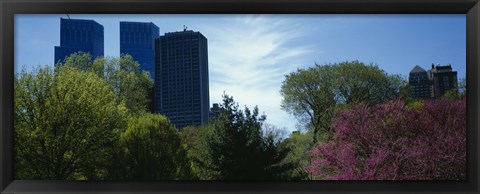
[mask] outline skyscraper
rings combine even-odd
[[[200,33],[185,29],[184,31],[178,32],[167,33],[155,41],[155,61],[156,75],[155,73],[156,112],[166,115],[178,129],[190,125],[197,125],[208,122],[209,116],[209,87],[208,64],[207,39]]]
[[[62,61],[67,57],[73,53],[78,52],[90,53],[93,59],[104,55],[104,30],[103,26],[93,20],[73,19],[69,19],[61,18],[60,23],[60,46],[55,46],[55,63]]]
[[[152,80],[154,80],[155,76],[155,64],[154,57],[155,43],[155,39],[159,37],[159,27],[152,23],[136,22],[120,22],[120,54],[130,54],[133,58],[133,59],[139,63],[140,69],[149,72]]]

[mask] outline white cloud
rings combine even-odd
[[[294,46],[294,42],[303,35],[299,25],[284,18],[270,17],[263,15],[238,16],[227,23],[214,23],[199,27],[208,40],[209,55],[210,89],[210,99],[211,103],[221,102],[221,96],[224,92],[233,97],[242,106],[246,105],[251,109],[257,104],[261,113],[266,112],[268,122],[282,128],[287,127],[289,131],[294,131],[296,120],[280,108],[281,99],[280,90],[284,75],[295,70],[300,65],[301,57],[311,52],[311,47],[305,46]]]

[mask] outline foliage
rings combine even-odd
[[[406,108],[409,109],[407,108],[418,110],[420,110],[424,108],[424,103],[420,100],[416,99],[418,100],[414,100],[409,103],[405,103]]]
[[[313,130],[314,134],[313,139],[313,143],[317,143],[320,134],[330,134],[332,133],[330,123],[336,109],[340,107],[343,108],[363,103],[375,104],[383,102],[394,98],[400,96],[406,83],[399,75],[389,75],[382,70],[372,64],[366,65],[358,61],[331,64],[319,65],[305,69],[300,69],[285,76],[281,89],[282,101],[282,108],[296,117],[301,122],[305,123],[307,127]],[[331,137],[327,135],[326,139],[320,140],[329,140]]]
[[[261,118],[258,114],[258,109],[256,106],[251,112],[246,106],[244,111],[240,110],[231,96],[223,95],[223,103],[220,107],[220,113],[214,123],[214,131],[208,142],[209,152],[212,164],[212,168],[216,173],[215,179],[226,180],[250,180],[257,179],[261,180],[284,179],[288,179],[290,174],[288,171],[293,168],[293,164],[286,164],[282,163],[289,150],[272,135],[262,136],[262,125]]]
[[[56,64],[57,67],[66,66],[74,67],[78,69],[79,70],[84,72],[88,70],[92,67],[93,63],[92,59],[91,54],[82,52],[76,52],[78,53],[73,53],[69,56],[64,59],[63,62],[60,62]]]
[[[125,107],[114,105],[115,95],[109,86],[95,74],[88,72],[82,72],[75,68],[67,66],[58,68],[54,71],[47,66],[39,69],[37,74],[23,72],[15,78],[15,117],[14,121],[15,129],[15,171],[17,179],[100,179],[104,176],[106,167],[111,160],[109,152],[117,137],[125,118]]]
[[[211,159],[209,158],[208,145],[208,138],[212,135],[213,131],[213,126],[207,125],[197,126],[190,126],[186,127],[181,130],[181,135],[183,144],[187,146],[187,153],[193,173],[197,179],[204,180],[210,180],[214,178],[214,172],[209,168],[211,165]]]
[[[131,118],[128,123],[128,127],[126,131],[121,134],[120,140],[115,154],[117,162],[112,167],[109,172],[109,178],[116,180],[167,180],[188,179],[192,175],[187,156],[187,152],[185,147],[181,141],[180,135],[167,118],[161,115],[149,114],[148,113],[137,117]]]
[[[334,71],[334,66],[330,65],[321,66],[317,65],[315,67],[306,69],[307,70],[300,69],[286,76],[286,78],[282,85],[281,94],[283,97],[282,104],[282,108],[304,122],[308,123],[314,132],[313,142],[317,143],[317,134],[321,131],[330,131],[329,124],[328,124],[333,114],[334,110],[333,108],[336,103],[335,98]]]
[[[387,101],[395,98],[399,96],[401,87],[407,84],[405,83],[399,75],[390,75],[388,74],[377,66],[372,64],[368,65],[362,63],[358,61],[354,61],[350,62],[345,62],[333,65],[335,68],[335,74],[334,78],[335,84],[335,90],[337,102],[342,102],[346,104],[354,105],[366,102],[371,104],[375,104]]]
[[[317,179],[350,180],[466,180],[466,100],[464,98],[459,100],[444,99],[421,102],[422,106],[407,107],[402,100],[395,100],[373,106],[358,105],[348,110],[340,111],[338,115],[333,121],[333,126],[335,130],[334,141],[320,144],[310,153],[316,158],[309,168],[309,172],[314,173]]]
[[[296,164],[294,169],[292,171],[291,177],[297,177],[301,179],[311,179],[310,174],[306,172],[307,167],[311,164],[310,160],[310,156],[306,153],[313,148],[312,140],[313,138],[313,133],[310,131],[303,133],[299,131],[294,131],[288,138],[283,141],[286,146],[290,151],[284,160],[286,162]]]
[[[151,121],[143,117],[148,100],[146,92],[151,89],[152,83],[147,72],[141,72],[138,65],[130,56],[126,55],[116,58],[98,58],[92,62],[90,54],[79,52],[68,57],[61,63],[57,63],[54,69],[47,67],[39,68],[37,73],[28,73],[24,71],[15,76],[15,175],[17,179],[101,180],[112,179],[112,174],[125,171],[123,167],[115,169],[119,164],[132,165],[131,161],[117,161],[122,155],[119,148],[135,147],[137,142],[133,141],[140,138],[126,131],[138,131],[141,126],[133,125],[133,121]],[[176,178],[191,177],[188,170],[181,170],[182,158],[176,155],[173,159],[179,165],[176,169]],[[177,133],[177,138],[163,142],[176,147],[177,152],[183,152],[181,146],[177,148],[177,144],[180,140]],[[142,169],[135,169],[139,172],[127,171],[131,174],[123,175],[113,179],[126,178],[143,173]],[[120,138],[122,133],[129,137],[133,136],[132,141]],[[133,153],[130,149],[129,154],[137,156],[144,154],[144,152]],[[124,142],[133,142],[129,146]],[[160,176],[154,172],[152,176]]]
[[[118,98],[115,101],[117,105],[124,104],[132,114],[139,114],[143,113],[147,110],[147,106],[149,102],[148,96],[148,92],[153,89],[153,82],[150,78],[148,72],[140,70],[139,65],[130,55],[121,55],[120,58],[97,58],[92,63],[91,54],[79,52],[80,53],[75,53],[66,58],[63,62],[57,64],[58,67],[65,66],[69,66],[74,67],[82,71],[95,73],[105,81],[112,89]]]

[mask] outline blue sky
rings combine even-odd
[[[267,114],[267,122],[281,128],[289,132],[295,130],[297,121],[280,108],[281,96],[279,92],[284,75],[296,70],[317,64],[334,63],[355,60],[376,64],[390,74],[400,74],[407,77],[410,70],[417,64],[427,70],[432,63],[444,65],[450,63],[460,79],[465,77],[466,61],[466,18],[464,14],[453,15],[69,15],[73,19],[92,19],[104,26],[105,40],[105,56],[119,57],[119,21],[153,22],[160,27],[160,36],[166,32],[181,31],[185,24],[189,30],[200,31],[208,40],[210,87],[210,103],[220,102],[223,91],[232,96],[242,106],[252,107],[258,105],[261,112]],[[15,72],[24,68],[31,72],[38,66],[49,65],[53,66],[54,54],[54,46],[58,46],[60,41],[60,17],[67,17],[63,15],[15,15]]]

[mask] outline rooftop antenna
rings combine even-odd
[[[184,25],[183,26],[183,31],[186,31],[188,27]]]
[[[66,14],[68,18],[69,20],[70,18],[68,14]]]

